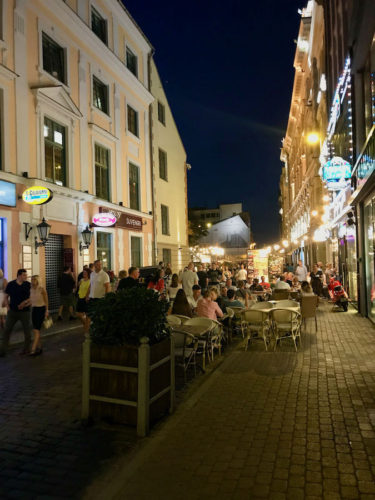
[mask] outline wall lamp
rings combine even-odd
[[[42,222],[36,226],[38,233],[39,239],[42,241],[38,242],[38,239],[35,235],[35,254],[39,253],[38,252],[38,247],[46,245],[49,235],[51,227],[45,220],[43,216]]]
[[[83,230],[81,234],[83,241],[80,242],[80,254],[82,257],[82,251],[89,248],[92,240],[93,232],[89,230],[91,229],[89,227],[87,224],[86,229]]]

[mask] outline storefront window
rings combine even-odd
[[[373,198],[365,204],[364,211],[364,229],[365,251],[366,282],[367,301],[369,318],[375,321],[375,280],[374,257],[374,247],[375,243],[374,239],[375,217],[375,198]]]
[[[112,270],[112,256],[111,251],[112,235],[109,233],[101,232],[97,232],[97,259],[102,260],[102,266],[104,270]]]

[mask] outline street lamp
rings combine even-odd
[[[289,244],[288,240],[284,239],[282,243],[285,248],[286,248],[290,245]]]
[[[276,244],[275,243],[274,248],[275,251],[279,250],[280,246],[281,245]]]
[[[85,230],[83,230],[81,234],[83,241],[80,242],[80,255],[82,255],[82,251],[85,249],[88,249],[91,243],[93,234],[91,230],[90,232],[89,226],[87,225]]]
[[[51,227],[45,220],[43,216],[42,222],[36,226],[38,232],[39,238],[41,241],[39,243],[37,238],[35,235],[35,252],[37,255],[38,251],[38,247],[43,246],[45,246],[48,239]]]
[[[317,210],[313,210],[311,213],[312,216],[315,217],[318,215],[318,211]]]

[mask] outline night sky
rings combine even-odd
[[[184,2],[173,0],[124,0],[124,4],[155,48],[155,60],[173,113],[187,153],[187,161],[193,166],[188,175],[189,206],[215,207],[221,203],[243,202],[244,208],[250,212],[254,238],[258,246],[279,239],[278,186],[281,169],[280,154],[281,141],[286,131],[294,75],[293,62],[300,19],[297,10],[306,6],[307,0],[265,0],[261,1],[235,0],[226,3],[209,0]]]

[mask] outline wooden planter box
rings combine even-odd
[[[142,338],[140,346],[100,346],[92,343],[87,336],[83,346],[82,418],[94,417],[99,418],[109,418],[115,423],[127,424],[137,426],[137,435],[144,436],[148,433],[151,424],[165,414],[173,411],[175,391],[174,358],[173,338],[167,339],[157,344],[150,346],[146,337]]]

